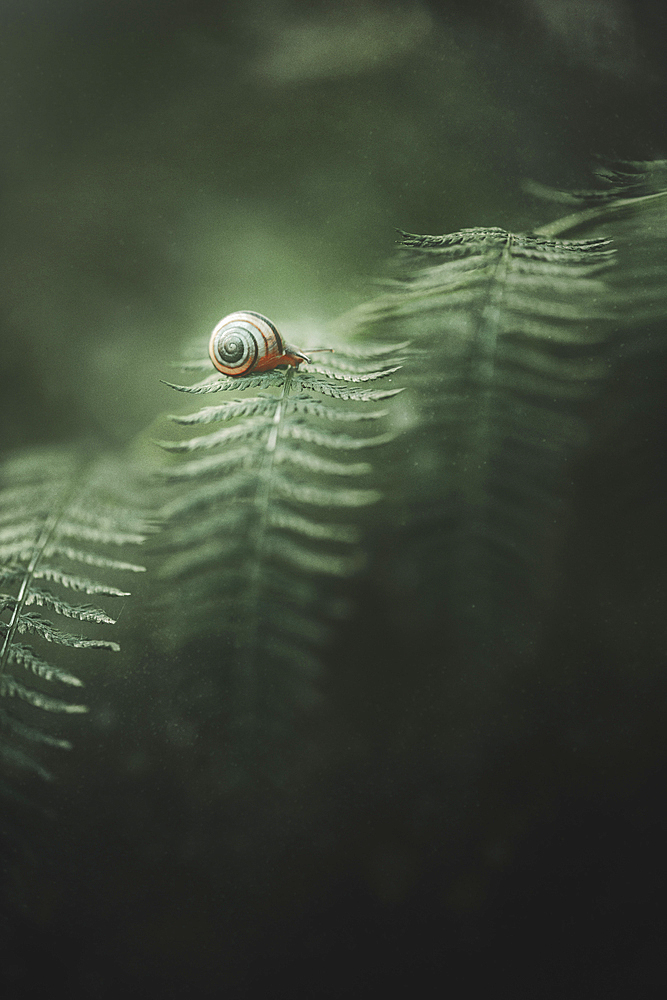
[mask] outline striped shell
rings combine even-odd
[[[263,315],[250,311],[238,311],[225,316],[216,326],[212,332],[209,344],[209,353],[214,366],[222,373],[231,376],[239,376],[249,373],[265,371],[281,365],[297,365],[309,359],[297,349],[285,343],[275,326]]]

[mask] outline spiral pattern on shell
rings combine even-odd
[[[238,311],[225,316],[215,327],[210,338],[209,353],[214,366],[226,375],[237,376],[251,371],[260,371],[275,366],[284,353],[284,344],[278,331],[268,319],[260,314],[249,311]]]

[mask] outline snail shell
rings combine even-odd
[[[209,344],[209,353],[214,366],[221,372],[230,376],[240,376],[248,373],[266,371],[281,365],[298,366],[301,362],[310,360],[297,349],[285,343],[273,323],[261,314],[250,311],[238,311],[225,316],[216,326],[212,332]]]

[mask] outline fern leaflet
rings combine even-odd
[[[556,192],[538,188],[538,192],[557,200],[579,206],[579,210],[542,227],[537,231],[545,235],[571,233],[579,235],[612,238],[618,251],[618,264],[609,276],[609,300],[620,335],[616,339],[616,353],[618,357],[645,357],[657,348],[664,351],[664,333],[660,325],[655,330],[645,329],[649,324],[662,324],[667,310],[667,161],[621,162],[597,171],[598,189],[569,193]],[[632,338],[627,337],[628,328],[632,331]]]

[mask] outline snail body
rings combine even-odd
[[[215,368],[224,374],[233,377],[270,370],[280,365],[290,365],[295,367],[310,359],[298,349],[286,343],[272,322],[262,315],[251,311],[237,311],[226,316],[214,327],[209,344],[209,354]]]

